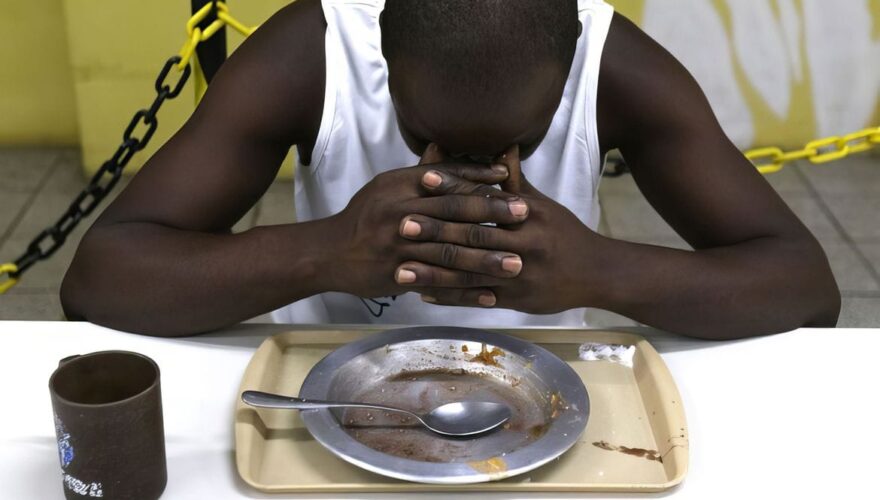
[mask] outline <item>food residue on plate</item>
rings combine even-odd
[[[561,396],[560,392],[556,392],[551,394],[550,399],[551,419],[556,419],[562,411],[568,410],[569,406],[565,403]]]
[[[593,445],[604,450],[611,451],[616,451],[625,454],[637,457],[644,458],[648,460],[655,461],[662,463],[662,457],[658,451],[639,448],[631,448],[624,446],[618,446],[612,445],[605,441],[592,442]]]
[[[486,460],[466,462],[469,466],[478,472],[485,474],[495,474],[505,472],[507,471],[507,465],[505,461],[502,457],[494,457]]]
[[[409,381],[414,381],[428,377],[437,376],[462,376],[469,375],[478,377],[482,374],[468,372],[463,368],[432,368],[422,370],[402,371],[386,379],[390,382]]]
[[[505,356],[504,351],[497,347],[493,347],[490,351],[486,343],[482,343],[481,352],[473,356],[470,360],[472,362],[478,362],[490,366],[499,366],[498,361],[494,358],[501,356]],[[467,352],[464,349],[463,345],[463,352]]]
[[[547,431],[550,426],[549,422],[542,424],[536,425],[529,428],[529,436],[533,439],[537,439],[544,435]]]

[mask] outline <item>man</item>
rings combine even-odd
[[[840,294],[819,244],[723,133],[698,85],[678,62],[630,22],[599,0],[299,0],[273,16],[226,62],[188,123],[158,152],[85,236],[60,292],[67,314],[113,327],[156,335],[186,335],[221,327],[272,310],[283,321],[490,325],[583,325],[583,307],[604,308],[663,329],[709,338],[733,338],[836,323]],[[620,148],[642,192],[667,222],[696,249],[692,252],[612,240],[598,235],[596,194],[604,152]],[[263,195],[290,145],[296,145],[302,165],[297,171],[297,222],[230,234],[230,228]]]

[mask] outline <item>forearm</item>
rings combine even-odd
[[[297,300],[324,291],[321,268],[329,250],[320,244],[329,220],[256,228],[240,234],[216,234],[185,231],[149,223],[118,223],[92,228],[86,236],[65,278],[61,292],[63,305],[67,314],[110,327],[157,336],[175,336],[193,334],[233,324]]]
[[[625,242],[603,238],[602,287],[594,296],[591,305],[614,311],[654,327],[696,337],[716,339],[738,338],[787,331],[804,326],[834,326],[840,306],[840,295],[826,259],[815,241],[808,237],[796,242],[767,237],[730,246],[693,252]]]

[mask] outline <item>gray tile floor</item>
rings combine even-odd
[[[789,167],[777,174],[768,176],[768,180],[816,235],[825,249],[843,294],[844,304],[839,326],[880,327],[880,156],[862,155],[821,167],[806,163]],[[12,261],[24,250],[30,239],[59,216],[85,183],[77,149],[0,148],[0,262]],[[602,232],[612,237],[682,248],[687,246],[648,205],[629,176],[603,180],[599,193],[603,211]],[[53,320],[63,318],[57,294],[60,282],[90,217],[51,260],[34,265],[15,289],[0,298],[0,319]],[[289,222],[293,214],[293,188],[290,182],[277,182],[235,228],[240,231],[253,226]],[[596,326],[624,326],[634,324],[631,320],[608,312],[597,311],[589,318]]]

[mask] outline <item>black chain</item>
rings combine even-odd
[[[190,65],[186,65],[173,89],[171,84],[165,81],[171,70],[182,60],[178,55],[168,59],[159,74],[155,82],[156,97],[149,108],[137,111],[124,131],[122,142],[110,159],[104,162],[81,193],[75,198],[66,211],[54,224],[44,230],[30,242],[24,254],[15,261],[18,271],[9,275],[13,278],[17,278],[35,263],[51,256],[63,245],[69,235],[83,219],[89,216],[119,181],[124,169],[133,156],[147,146],[158,126],[157,114],[165,100],[177,98],[191,73]],[[141,137],[133,136],[139,124],[146,126],[146,130]]]

